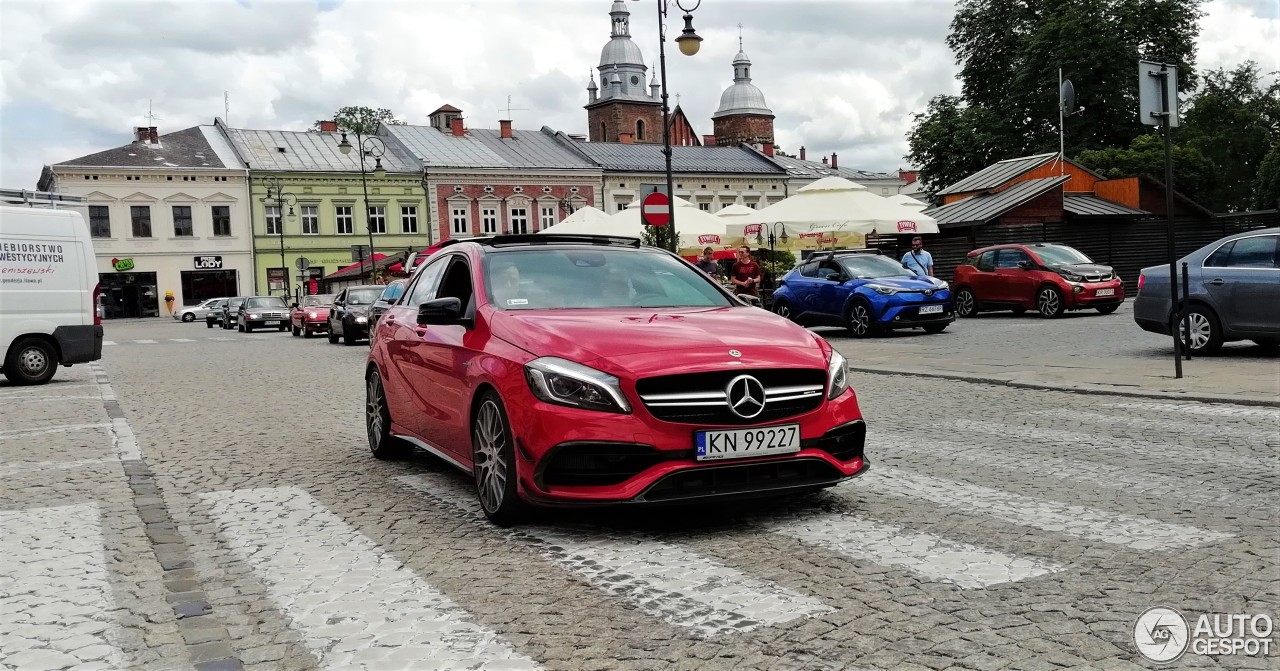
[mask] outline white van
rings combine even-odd
[[[0,203],[0,354],[0,366],[10,382],[21,385],[46,383],[52,378],[58,365],[68,366],[97,360],[102,356],[103,330],[98,309],[98,275],[88,226],[83,214],[75,209],[35,207]]]

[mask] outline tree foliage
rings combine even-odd
[[[1201,0],[960,0],[947,42],[960,66],[961,97],[936,96],[923,114],[915,115],[907,159],[920,168],[928,189],[947,185],[990,163],[992,159],[1058,150],[1058,69],[1075,84],[1078,105],[1086,110],[1066,120],[1067,154],[1110,147],[1125,147],[1146,129],[1137,120],[1137,63],[1141,58],[1178,64],[1181,92],[1195,89],[1194,57]]]
[[[1248,209],[1252,203],[1255,182],[1268,151],[1280,140],[1280,82],[1275,81],[1264,87],[1258,65],[1250,60],[1231,71],[1220,69],[1205,73],[1203,89],[1190,99],[1182,127],[1174,130],[1174,139],[1183,145],[1197,150],[1211,161],[1218,171],[1217,184],[1199,201],[1214,211],[1234,211]]]
[[[395,125],[404,125],[403,121],[398,120],[390,110],[385,108],[376,109],[363,106],[344,106],[335,112],[331,120],[336,122],[339,129],[345,132],[363,135],[375,135],[380,124]],[[317,120],[313,126],[312,130],[319,130],[321,121]]]
[[[1119,178],[1135,176],[1147,176],[1163,182],[1165,178],[1165,168],[1163,140],[1158,132],[1149,132],[1135,138],[1126,148],[1112,148],[1083,151],[1075,158],[1080,164],[1108,178]],[[1173,179],[1175,190],[1197,202],[1203,204],[1207,195],[1212,193],[1216,186],[1218,177],[1214,164],[1196,148],[1175,145],[1172,149],[1174,174]]]
[[[1258,173],[1253,185],[1253,195],[1251,204],[1253,209],[1280,209],[1280,142],[1276,142],[1270,149],[1261,162]]]

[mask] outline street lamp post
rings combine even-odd
[[[286,204],[288,208],[288,219],[295,218],[294,207],[298,202],[295,194],[283,190],[283,182],[279,177],[269,176],[262,180],[266,187],[266,194],[263,199],[264,206],[268,208],[273,207],[279,207],[279,234],[281,266],[284,272],[284,293],[287,300],[290,290],[288,275],[288,268],[285,256],[284,233],[284,224],[286,215],[283,209]]]
[[[372,279],[374,247],[372,227],[368,197],[366,157],[373,157],[375,161],[373,172],[375,179],[385,177],[386,172],[381,163],[381,159],[385,154],[386,150],[385,143],[377,136],[364,137],[361,132],[356,130],[357,142],[354,146],[348,141],[347,133],[343,132],[338,147],[345,156],[352,151],[353,147],[360,147],[360,168],[369,244],[368,254],[370,279]],[[361,276],[365,274],[363,257],[361,263]]]
[[[784,222],[777,222],[773,224],[762,224],[760,229],[756,235],[756,240],[758,245],[762,245],[765,243],[764,232],[768,231],[768,236],[767,240],[770,248],[770,257],[769,261],[773,283],[776,285],[777,270],[777,263],[775,245],[776,241],[785,244],[789,241]],[[778,227],[782,227],[780,235],[778,233]]]
[[[669,220],[667,226],[669,233],[666,240],[669,251],[677,252],[676,225],[672,167],[672,150],[670,140],[670,115],[665,55],[665,22],[671,0],[658,0],[659,61],[662,91],[661,95],[663,118],[663,151],[665,162],[665,176],[667,193],[669,200]],[[683,0],[675,0],[675,4],[684,14],[685,26],[680,36],[675,40],[681,52],[687,56],[694,56],[699,50],[702,38],[697,35],[692,25],[692,13],[700,6],[701,0],[695,0],[692,7],[685,7]]]

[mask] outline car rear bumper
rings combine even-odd
[[[57,342],[61,353],[60,363],[67,364],[84,363],[99,360],[101,356],[104,331],[102,325],[65,325],[54,328],[53,336]]]

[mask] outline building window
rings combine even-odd
[[[134,238],[148,238],[152,237],[151,227],[150,210],[150,206],[131,206],[132,233]]]
[[[401,215],[402,233],[409,234],[416,234],[418,231],[417,210],[416,206],[401,206]]]
[[[211,209],[213,228],[213,235],[219,237],[227,237],[231,236],[230,214],[230,206],[212,206]]]
[[[555,207],[547,207],[545,206],[540,208],[540,221],[539,230],[544,230],[556,224],[557,222]]]
[[[510,226],[510,233],[515,234],[528,234],[528,209],[524,207],[511,208],[509,212]]]
[[[498,217],[496,208],[485,208],[481,209],[483,234],[498,234]]]
[[[368,209],[368,224],[372,233],[381,234],[386,234],[386,221],[385,206],[370,206]]]
[[[636,140],[640,142],[645,141],[645,124],[643,120],[636,120]]]
[[[468,208],[464,206],[462,207],[454,207],[451,211],[451,221],[452,231],[454,235],[465,235],[469,233]]]
[[[89,206],[91,236],[97,238],[111,238],[110,225],[110,218],[109,213],[111,209],[107,206]]]
[[[349,235],[353,233],[354,226],[352,210],[352,206],[335,206],[335,213],[337,234],[342,235]]]
[[[282,235],[282,224],[281,211],[279,206],[269,206],[265,208],[266,235]]]
[[[622,211],[627,208],[626,207],[626,203],[625,203],[621,201],[617,201],[619,202],[616,202],[616,210],[618,211]]]
[[[609,141],[607,135],[606,126],[604,122],[600,122],[600,141],[605,142]]]
[[[319,235],[319,229],[318,206],[301,206],[301,220],[302,234],[307,235]]]
[[[174,233],[175,237],[190,237],[194,235],[192,217],[192,208],[189,206],[172,206],[174,226]]]
[[[706,202],[701,202],[698,204],[700,211],[710,211],[710,203]]]

